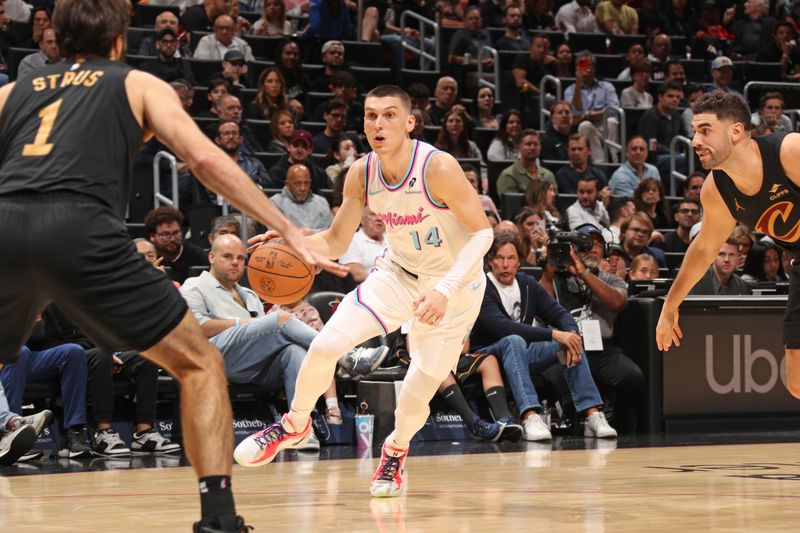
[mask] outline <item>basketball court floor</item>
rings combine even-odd
[[[621,439],[617,442],[559,436],[552,443],[480,444],[469,442],[422,443],[413,447],[407,466],[408,493],[398,499],[370,499],[367,489],[378,458],[362,456],[351,446],[323,447],[321,456],[287,452],[278,462],[256,469],[234,468],[234,486],[239,511],[257,531],[332,532],[488,532],[501,531],[589,532],[714,531],[800,531],[800,432]],[[51,459],[32,465],[18,465],[0,469],[0,528],[3,532],[118,531],[187,531],[200,512],[193,471],[180,458],[145,458],[80,461]]]

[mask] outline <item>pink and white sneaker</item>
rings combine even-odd
[[[382,449],[381,461],[372,479],[370,487],[370,492],[373,497],[395,497],[400,495],[404,486],[404,464],[408,453],[408,449],[399,449],[392,446],[385,442]]]
[[[284,415],[281,420],[246,438],[234,449],[234,460],[242,466],[251,467],[259,466],[271,462],[280,451],[290,448],[301,448],[308,439],[312,431],[310,418],[303,430],[291,432],[286,430],[283,425],[294,428],[288,416]]]

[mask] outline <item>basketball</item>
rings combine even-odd
[[[252,289],[264,300],[273,304],[286,304],[298,301],[308,293],[314,280],[314,274],[311,266],[306,263],[296,251],[279,240],[272,240],[256,249],[250,257],[247,267],[248,280]]]

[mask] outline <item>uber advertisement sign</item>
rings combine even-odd
[[[663,354],[663,415],[671,415],[798,412],[800,404],[786,389],[786,373],[782,329],[785,299],[779,304],[739,306],[721,304],[698,306],[696,302],[681,307],[680,323],[684,336],[680,345]]]

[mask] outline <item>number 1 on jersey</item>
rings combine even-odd
[[[423,243],[429,245],[436,247],[439,247],[443,240],[439,238],[438,231],[438,227],[432,227],[425,235]],[[416,250],[421,250],[421,244],[419,234],[417,231],[412,231],[408,233],[411,235],[412,241]]]
[[[38,114],[41,120],[41,123],[32,144],[27,144],[23,146],[22,156],[47,156],[51,151],[54,145],[47,142],[51,133],[63,99],[60,99],[41,109]]]

